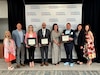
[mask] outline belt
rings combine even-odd
[[[22,42],[21,44],[23,44]]]

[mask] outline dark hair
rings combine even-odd
[[[54,23],[52,29],[53,30],[54,30],[54,26],[57,25],[58,27],[57,23]],[[59,31],[58,28],[57,31]]]
[[[86,34],[88,34],[88,32],[89,31],[91,31],[91,29],[90,24],[85,24],[84,30],[85,30],[85,35]],[[87,32],[85,29],[85,27],[87,26],[89,26],[89,29]]]
[[[78,24],[76,30],[74,31],[78,31],[78,27],[81,26],[83,27],[82,24]]]
[[[90,24],[85,24],[85,26],[89,26],[89,30],[87,31],[91,31],[91,29]]]

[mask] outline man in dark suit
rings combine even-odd
[[[48,50],[49,44],[47,45],[42,45],[41,43],[41,39],[44,38],[48,38],[48,42],[50,43],[51,42],[50,35],[51,34],[50,30],[46,28],[46,23],[44,22],[42,23],[42,27],[38,32],[38,39],[39,45],[41,52],[42,61],[41,65],[42,67],[45,63],[46,66],[48,66]],[[44,56],[45,54],[45,58]]]
[[[71,24],[69,23],[66,24],[66,29],[64,30],[63,31],[62,35],[69,35],[69,39],[65,44],[64,42],[64,46],[66,54],[66,63],[65,61],[64,65],[68,65],[69,64],[72,68],[73,64],[72,53],[74,43],[75,35],[74,30],[71,29]]]

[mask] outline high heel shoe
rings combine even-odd
[[[31,63],[30,61],[29,66],[32,67],[32,62]]]
[[[15,67],[12,66],[8,67],[8,70],[13,70],[14,68]]]
[[[91,65],[92,63],[92,61],[88,61],[87,64],[87,65]]]
[[[32,67],[34,67],[34,62],[32,60]]]

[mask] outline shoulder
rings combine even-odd
[[[33,34],[37,34],[34,30]]]
[[[28,33],[27,31],[25,35],[28,35]]]
[[[4,38],[4,41],[8,41],[8,39],[6,38]]]
[[[18,30],[13,30],[12,33],[14,33]]]
[[[24,32],[25,34],[25,30],[21,30]]]
[[[43,29],[39,29],[38,32],[39,32]]]
[[[88,34],[93,35],[92,31],[89,31]]]
[[[14,42],[14,40],[12,39],[9,40],[12,42]]]
[[[72,29],[71,29],[72,32],[76,31]]]

